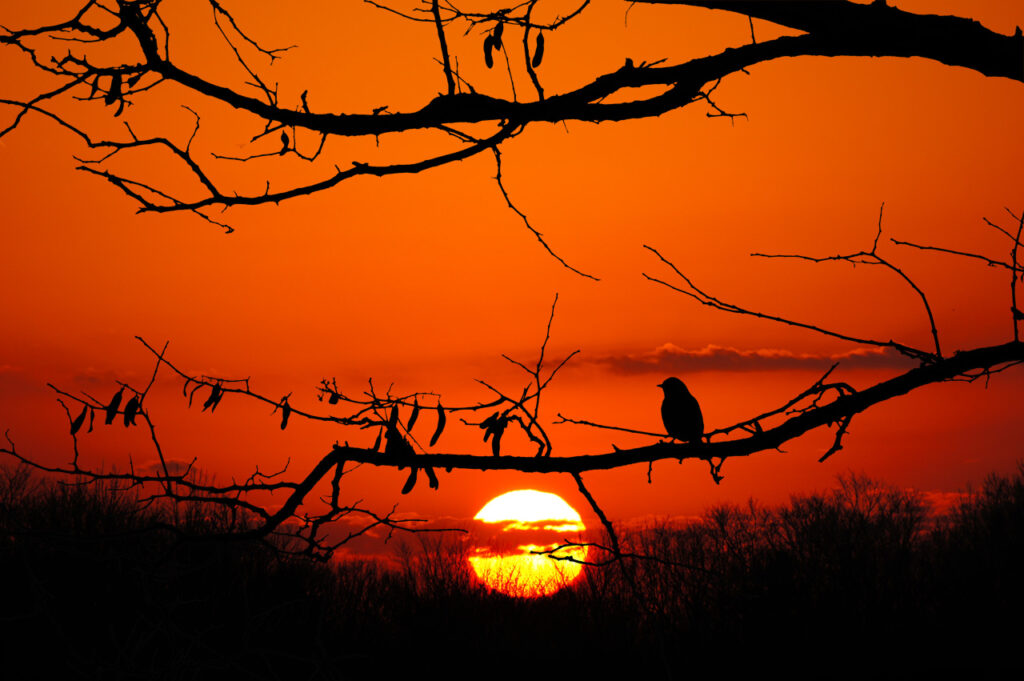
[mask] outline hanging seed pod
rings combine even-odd
[[[485,443],[489,437],[493,435],[491,442],[492,453],[495,457],[500,455],[500,441],[509,421],[506,416],[500,415],[497,412],[485,421],[487,425],[484,439]]]
[[[545,45],[543,32],[538,32],[535,48],[531,64],[534,69],[541,65],[544,53],[544,47]]]
[[[120,73],[115,73],[112,78],[110,88],[104,99],[106,105],[110,105],[121,98],[122,77]]]
[[[435,445],[444,430],[446,423],[446,416],[444,410],[439,401],[437,406],[438,420],[436,429],[430,440],[429,444],[431,447]]]
[[[88,406],[84,405],[83,406],[81,413],[72,421],[70,429],[70,434],[75,435],[80,429],[84,423],[86,415],[88,410]]]
[[[493,438],[491,441],[492,454],[496,457],[500,456],[500,443],[504,430],[504,426],[500,430],[496,430]]]
[[[215,384],[210,395],[204,403],[201,411],[205,411],[211,407],[215,410],[215,409],[221,398],[223,393],[220,384]]]
[[[427,466],[423,469],[428,478],[430,488],[435,490],[439,488],[439,482],[437,477],[432,467]]]
[[[488,69],[492,68],[494,63],[492,52],[494,48],[493,36],[489,35],[485,38],[483,47],[484,51],[484,56],[485,64]]]
[[[411,415],[408,420],[406,428],[410,434],[418,417],[420,409],[417,399],[414,396],[414,402]]]
[[[106,413],[105,420],[105,425],[111,425],[117,414],[119,406],[123,396],[124,387],[122,387],[112,398],[110,402],[105,409]]]
[[[285,397],[281,404],[282,415],[282,419],[280,427],[283,431],[286,427],[292,410]]]
[[[205,385],[204,383],[199,383],[189,392],[188,399],[188,404],[191,408],[195,394],[195,393]],[[188,383],[186,383],[187,388]]]
[[[500,417],[500,412],[496,411],[477,426],[485,430],[484,441],[487,441],[492,431],[494,424],[496,424]]]
[[[401,494],[405,495],[412,491],[415,485],[417,478],[418,469],[414,467],[411,470],[406,482],[401,490]]]
[[[135,424],[135,419],[141,406],[141,403],[136,394],[128,402],[125,407],[123,421],[126,428]]]

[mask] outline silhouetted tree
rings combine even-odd
[[[758,42],[752,26],[750,43],[683,62],[634,63],[632,59],[576,88],[560,92],[545,89],[541,76],[545,47],[558,39],[558,31],[589,9],[589,0],[561,15],[548,13],[542,0],[531,0],[481,11],[463,11],[450,1],[426,0],[408,10],[369,2],[437,33],[440,95],[430,83],[422,105],[411,110],[333,111],[319,109],[315,92],[303,91],[296,101],[284,101],[256,64],[281,58],[286,50],[266,47],[219,0],[207,0],[210,20],[247,76],[247,87],[229,88],[175,60],[172,37],[185,29],[163,13],[164,0],[87,0],[68,19],[46,26],[6,27],[0,43],[25,53],[45,77],[46,87],[29,100],[0,99],[16,113],[0,137],[16,129],[27,116],[42,117],[76,134],[98,156],[83,160],[79,169],[100,177],[127,196],[144,213],[190,213],[232,230],[218,215],[227,208],[272,204],[333,188],[354,177],[418,173],[485,153],[494,156],[497,184],[509,206],[552,257],[581,276],[590,277],[556,254],[513,201],[502,183],[501,146],[535,124],[575,120],[599,123],[651,117],[693,105],[705,106],[710,116],[735,117],[717,105],[713,96],[721,78],[774,59],[819,56],[922,57],[989,76],[1024,81],[1024,35],[1002,35],[966,18],[912,14],[877,0],[868,5],[842,0],[638,0],[644,4],[704,6],[771,22],[802,33]],[[821,426],[835,426],[835,439],[823,459],[838,451],[852,418],[865,409],[925,385],[952,380],[976,380],[1024,360],[1016,290],[1023,271],[1018,259],[1024,216],[1011,212],[1012,226],[991,225],[1006,237],[1006,253],[998,257],[907,242],[894,243],[978,260],[1007,271],[1011,333],[1004,343],[949,353],[943,349],[926,294],[881,250],[882,220],[871,249],[823,259],[804,255],[775,256],[870,265],[888,269],[920,297],[933,343],[927,347],[854,335],[741,307],[706,292],[653,247],[669,275],[648,278],[715,309],[785,324],[904,355],[918,365],[896,377],[862,390],[829,379],[832,370],[783,406],[684,443],[663,442],[604,453],[555,457],[539,411],[542,393],[568,356],[552,370],[545,369],[546,338],[536,363],[515,362],[531,380],[520,396],[492,389],[490,401],[468,405],[444,405],[435,394],[396,395],[370,390],[361,396],[348,396],[332,381],[323,381],[319,397],[334,409],[321,413],[251,391],[247,380],[185,374],[155,347],[156,370],[165,367],[184,381],[184,393],[211,411],[224,399],[243,397],[273,404],[283,430],[293,418],[311,418],[377,434],[373,446],[334,445],[315,466],[297,481],[258,472],[241,484],[213,485],[165,465],[158,474],[106,473],[78,466],[77,437],[91,429],[97,411],[109,425],[120,415],[125,426],[147,425],[162,463],[163,457],[145,405],[157,371],[146,386],[121,385],[109,400],[58,391],[75,439],[75,458],[69,467],[40,467],[53,472],[155,487],[165,497],[218,505],[253,517],[244,534],[265,539],[281,533],[302,540],[301,550],[324,557],[349,537],[326,539],[325,526],[344,516],[361,515],[368,526],[406,527],[401,520],[341,501],[340,481],[350,463],[411,469],[403,493],[412,489],[422,471],[432,488],[439,485],[434,471],[443,468],[570,473],[609,532],[612,555],[622,555],[610,523],[584,485],[581,473],[667,459],[705,459],[717,481],[726,458],[768,451]],[[192,129],[154,137],[138,137],[129,125],[119,138],[86,129],[50,106],[57,101],[103,101],[112,117],[130,116],[132,104],[173,87],[251,114],[264,125],[242,155],[199,154],[193,145],[203,122],[197,113]],[[442,131],[445,142],[427,156],[386,164],[333,160],[324,151],[328,139],[413,134],[425,130]],[[447,36],[455,30],[478,34],[483,52],[465,58],[483,59],[490,68],[500,56],[509,72],[525,72],[535,92],[509,99],[480,92],[459,70]],[[241,163],[258,158],[307,161],[320,179],[272,189],[269,176],[262,192],[252,193],[232,185],[214,170],[222,163]],[[139,148],[164,155],[198,189],[191,194],[123,173],[116,161]],[[430,454],[453,413],[481,429],[488,450],[481,454]],[[520,429],[537,449],[526,455],[503,456],[502,437],[509,427]],[[437,419],[426,448],[410,434],[431,410]],[[310,493],[321,484],[329,487],[323,510],[309,510]],[[262,493],[284,494],[284,504],[270,507],[255,500]],[[10,441],[4,452],[31,462]],[[563,418],[563,422],[638,431]]]

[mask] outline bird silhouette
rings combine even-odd
[[[684,383],[676,377],[670,377],[658,386],[662,388],[665,396],[661,408],[662,418],[667,434],[674,439],[690,443],[699,443],[702,439],[704,423],[700,407],[696,399],[689,391]]]

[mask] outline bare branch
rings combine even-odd
[[[924,245],[890,238],[890,242],[896,245],[901,245],[921,250],[939,252],[979,260],[986,263],[989,266],[1003,268],[1011,270],[1012,266],[1008,263],[990,258],[986,256],[970,252],[929,245]]]
[[[934,355],[926,351],[892,341],[884,341],[873,339],[862,338],[826,329],[816,325],[750,310],[721,300],[707,293],[698,287],[671,262],[653,247],[644,244],[645,248],[653,253],[687,284],[685,289],[644,273],[644,278],[695,299],[703,305],[726,312],[768,320],[860,344],[891,348],[909,357],[923,361],[931,361]],[[794,257],[792,256],[771,256],[775,257]]]
[[[879,212],[878,229],[870,251],[862,251],[846,255],[839,255],[823,257],[816,257],[793,254],[773,254],[753,253],[752,257],[798,259],[818,263],[833,261],[845,261],[855,265],[880,265],[895,273],[911,287],[921,300],[927,316],[935,350],[934,357],[941,357],[942,355],[936,323],[927,297],[917,284],[899,268],[880,256],[877,251],[878,243],[882,233],[882,219],[884,208],[884,202]],[[822,333],[842,337],[837,334],[819,329],[815,329]],[[863,342],[880,343],[868,341],[857,341]],[[800,325],[791,322],[790,325]]]
[[[452,74],[452,70],[450,58],[439,7],[439,0],[431,0],[431,7],[439,42],[447,85],[447,91],[450,96],[455,94],[455,82]]]
[[[493,145],[491,149],[495,159],[496,167],[496,174],[495,179],[502,194],[509,208],[519,216],[527,228],[535,237],[545,250],[564,267],[581,276],[599,282],[599,278],[581,271],[570,265],[556,253],[552,249],[544,239],[542,234],[531,225],[526,215],[514,205],[506,190],[502,181],[501,162],[501,154],[497,145]]]

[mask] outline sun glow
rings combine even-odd
[[[531,597],[550,595],[567,585],[580,575],[583,565],[566,560],[559,560],[537,553],[554,549],[568,540],[579,541],[585,528],[580,515],[558,495],[534,490],[516,490],[492,499],[476,514],[478,542],[468,560],[476,576],[489,588],[512,596]],[[584,547],[572,547],[556,552],[555,556],[584,561],[588,550]]]

